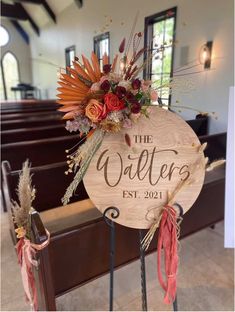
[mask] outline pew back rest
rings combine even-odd
[[[51,112],[56,110],[57,108],[54,106],[49,106],[47,107],[39,107],[23,109],[21,108],[10,108],[2,110],[1,111],[1,116],[14,114],[19,113],[30,114],[34,113],[47,112]]]
[[[62,162],[49,165],[34,167],[31,168],[32,180],[32,185],[34,185],[36,189],[36,197],[33,203],[33,207],[39,212],[47,210],[53,208],[58,207],[62,205],[61,199],[70,183],[72,182],[73,178],[73,174],[67,175],[64,174],[65,170],[67,170],[67,162]],[[2,162],[3,184],[3,189],[6,202],[7,209],[11,214],[11,199],[17,200],[17,194],[16,192],[20,170],[12,171],[10,164],[7,160]],[[81,200],[89,198],[84,187],[83,182],[81,182],[78,187],[74,195],[71,199],[71,203],[72,202]]]
[[[49,138],[64,136],[71,136],[75,135],[75,132],[71,133],[66,130],[64,124],[61,124],[57,125],[53,125],[40,127],[26,128],[14,129],[1,131],[1,143],[3,144],[14,143],[23,141],[38,140],[42,139]]]
[[[32,141],[19,142],[15,143],[11,143],[2,145],[1,149],[2,155],[2,160],[7,160],[10,162],[12,170],[20,170],[23,162],[27,159],[32,163],[32,166],[38,166],[57,162],[61,162],[66,160],[66,155],[65,150],[69,149],[78,143],[80,139],[80,135],[66,136]]]
[[[199,137],[201,144],[205,143],[206,141],[207,145],[205,152],[205,156],[209,158],[209,162],[220,159],[225,159],[226,157],[226,150],[227,138],[227,134],[225,131],[224,133],[220,133],[211,135],[207,135]]]
[[[197,118],[192,120],[188,120],[186,121],[189,125],[194,131],[197,135],[198,136],[207,135],[208,133],[208,118],[206,115],[205,117]]]
[[[27,119],[32,120],[40,118],[46,118],[50,116],[57,116],[62,118],[63,114],[62,112],[56,110],[53,110],[49,111],[37,111],[28,113],[22,112],[18,112],[14,113],[4,114],[1,116],[1,120],[3,121],[7,121],[21,119]]]
[[[0,105],[1,111],[12,109],[20,109],[37,108],[46,107],[44,108],[51,107],[57,107],[61,106],[55,101],[57,100],[50,100],[46,99],[48,100],[28,100],[10,101],[1,101]]]
[[[1,130],[19,129],[20,128],[25,127],[29,128],[31,127],[44,126],[58,124],[64,124],[64,121],[62,120],[60,115],[54,114],[52,115],[47,117],[37,118],[32,117],[31,119],[23,119],[5,120],[1,122]]]

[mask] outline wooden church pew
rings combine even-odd
[[[20,142],[21,141],[39,140],[41,139],[57,137],[64,136],[71,136],[76,135],[73,131],[73,133],[68,132],[65,128],[65,124],[60,124],[58,125],[52,125],[39,127],[27,128],[14,129],[10,130],[5,130],[1,132],[1,143],[3,144]]]
[[[197,135],[198,136],[207,135],[208,133],[208,118],[206,115],[205,117],[195,118],[197,119],[188,120],[186,121],[194,131]]]
[[[2,102],[0,105],[1,115],[9,114],[22,113],[22,112],[26,113],[30,113],[48,111],[53,111],[57,109],[57,108],[61,106],[55,102],[57,101],[53,100],[38,100],[30,101],[26,100],[26,101],[6,102]]]
[[[9,143],[1,145],[1,157],[2,161],[7,160],[11,163],[12,169],[18,170],[22,167],[22,163],[27,159],[31,162],[33,166],[38,166],[58,162],[66,160],[66,156],[65,150],[72,148],[75,145],[79,143],[80,137],[78,134],[74,135],[67,135],[61,136],[39,139],[41,140],[30,140],[22,142]],[[6,211],[6,206],[5,202],[4,193],[2,195],[2,200],[3,210]],[[62,133],[67,129],[61,128]],[[38,136],[38,132],[36,132],[35,135]],[[4,182],[2,182],[3,187]]]
[[[32,127],[43,126],[59,124],[63,124],[64,122],[61,118],[61,116],[59,115],[54,114],[51,116],[38,118],[24,119],[6,120],[2,121],[1,124],[1,128],[2,132],[4,130],[16,129],[24,127],[28,127],[28,128]]]
[[[49,106],[45,107],[39,107],[23,109],[22,111],[22,108],[17,108],[7,109],[1,110],[1,116],[13,114],[25,112],[23,113],[25,114],[37,112],[45,112],[49,111],[51,112],[56,110],[58,108],[55,106]]]
[[[30,108],[41,107],[45,107],[57,105],[56,100],[51,100],[48,99],[44,100],[23,100],[5,101],[1,101],[0,106],[1,110],[19,108],[25,109]]]
[[[17,105],[35,105],[40,104],[40,105],[44,103],[53,103],[56,101],[53,99],[21,99],[17,100],[2,100],[1,103],[2,106]]]
[[[38,288],[41,293],[40,310],[56,310],[55,298],[109,271],[109,229],[101,214],[89,201],[85,199],[69,205],[44,211],[39,214],[35,212],[31,216],[33,236],[36,243],[42,243],[46,238],[45,227],[51,232],[50,244],[42,251],[38,253],[40,264],[35,274],[39,276]],[[201,229],[209,226],[223,219],[224,215],[224,168],[220,168],[207,174],[202,191],[194,205],[185,215],[181,227],[181,238],[191,234]],[[54,172],[63,172],[65,164],[55,164],[38,168],[32,168],[33,178],[33,183],[38,190],[37,198],[34,207],[42,210],[47,209],[56,204],[61,196],[61,192],[65,190],[67,183],[62,175]],[[139,257],[139,231],[116,224],[116,247],[115,268],[133,261]],[[11,171],[8,163],[4,162],[3,169],[5,184],[5,188],[9,217],[11,221],[11,211],[10,198],[16,198],[15,192],[19,171]],[[147,252],[156,250],[157,240],[155,236]],[[46,182],[49,176],[55,176],[54,183]],[[81,185],[77,193],[82,194]],[[46,190],[41,193],[42,187]],[[46,191],[48,196],[44,197]]]
[[[19,119],[35,119],[40,118],[57,115],[61,117],[62,119],[63,113],[60,112],[55,110],[56,111],[42,111],[30,113],[21,112],[17,113],[4,114],[1,116],[1,120],[3,121]]]
[[[227,137],[227,133],[225,132],[221,133],[216,134],[200,136],[199,138],[201,143],[202,144],[206,142],[207,142],[206,155],[209,159],[210,162],[214,161],[219,159],[226,158],[226,151]]]
[[[2,157],[2,161],[7,160],[11,163],[12,170],[18,170],[22,167],[22,163],[27,159],[32,163],[32,166],[38,166],[42,165],[49,164],[66,160],[66,155],[65,150],[70,149],[79,142],[81,136],[77,135],[49,138],[20,142],[5,144],[1,146]]]

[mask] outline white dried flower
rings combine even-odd
[[[111,111],[107,117],[107,119],[111,120],[117,123],[123,120],[123,115],[122,111],[112,111],[112,113]]]
[[[129,81],[123,80],[119,82],[118,85],[119,86],[124,87],[127,91],[131,89],[131,82]]]

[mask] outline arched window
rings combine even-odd
[[[1,64],[2,70],[2,78],[5,91],[5,99],[14,99],[14,92],[10,90],[12,89],[11,88],[16,86],[19,82],[19,69],[18,62],[16,58],[13,53],[9,52],[8,52],[3,56]]]
[[[2,26],[0,24],[0,47],[5,46],[9,41],[9,34],[7,30]]]

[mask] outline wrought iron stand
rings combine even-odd
[[[120,213],[119,209],[116,207],[107,207],[103,213],[103,216],[106,223],[110,228],[110,277],[109,300],[109,310],[113,312],[113,305],[114,277],[115,255],[115,223],[111,220],[118,218]],[[147,299],[146,280],[145,257],[145,251],[142,249],[141,242],[144,236],[143,235],[143,231],[139,229],[139,236],[140,256],[140,260],[141,278],[141,282],[142,304],[142,309],[143,311],[147,311]],[[173,303],[173,311],[178,311],[177,302],[177,296],[175,300]],[[110,214],[111,218],[113,218],[111,219],[106,215]]]

